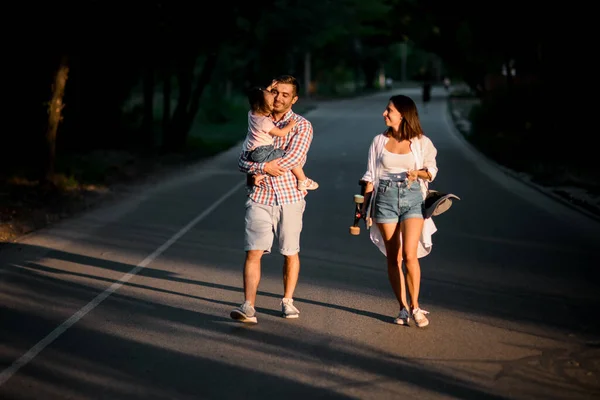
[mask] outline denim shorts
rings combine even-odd
[[[262,163],[271,161],[277,158],[281,158],[285,153],[284,149],[276,148],[275,149],[274,145],[265,145],[263,146],[259,146],[252,150],[248,152],[246,158],[251,161]]]
[[[398,223],[409,218],[424,218],[424,202],[419,181],[413,181],[408,188],[408,180],[381,179],[379,183],[375,200],[373,220],[377,223]]]

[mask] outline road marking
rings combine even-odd
[[[74,314],[34,346],[7,368],[0,373],[0,386],[2,385],[21,368],[26,365],[43,350],[62,334],[103,301],[159,256],[180,238],[214,210],[241,187],[245,184],[245,180],[236,185],[210,206],[196,217],[151,254],[130,271]]]

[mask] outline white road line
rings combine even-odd
[[[27,364],[43,350],[62,334],[103,301],[158,257],[181,237],[212,212],[222,203],[245,184],[245,180],[235,186],[196,217],[151,254],[130,271],[69,318],[29,350],[9,367],[4,370],[0,373],[0,386],[4,384],[13,375],[21,368]]]

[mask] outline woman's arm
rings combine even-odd
[[[366,182],[365,186],[364,201],[362,207],[362,212],[364,213],[368,206],[370,202],[373,192],[374,187],[372,182]]]
[[[426,179],[431,182],[436,178],[438,170],[436,159],[437,154],[437,150],[429,138],[425,138],[423,145],[423,168],[419,171],[423,171],[419,177],[423,179],[427,178]],[[427,176],[424,175],[426,172]]]
[[[407,178],[412,181],[416,180],[418,178],[425,180],[431,181],[432,179],[432,175],[427,168],[423,168],[418,170],[412,170],[407,172]]]
[[[375,161],[377,156],[375,147],[376,145],[376,138],[374,138],[369,148],[367,164],[367,169],[363,176],[361,180],[365,182],[364,203],[363,201],[362,211],[363,213],[368,209],[374,189],[373,181],[375,177],[375,171],[376,165]]]

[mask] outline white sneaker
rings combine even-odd
[[[253,306],[246,300],[241,306],[237,307],[230,312],[230,317],[235,320],[246,323],[257,323],[257,319],[255,315],[255,310]]]
[[[317,182],[309,178],[305,179],[307,180],[302,181],[298,181],[298,190],[302,191],[307,190],[314,190],[318,188],[319,186]]]
[[[298,318],[300,313],[298,309],[293,305],[293,299],[288,299],[284,298],[281,303],[282,309],[282,317],[287,318]]]
[[[428,325],[429,324],[429,320],[425,316],[425,314],[429,314],[429,312],[425,310],[418,308],[417,308],[413,310],[413,318],[417,326],[417,327],[422,328]]]

